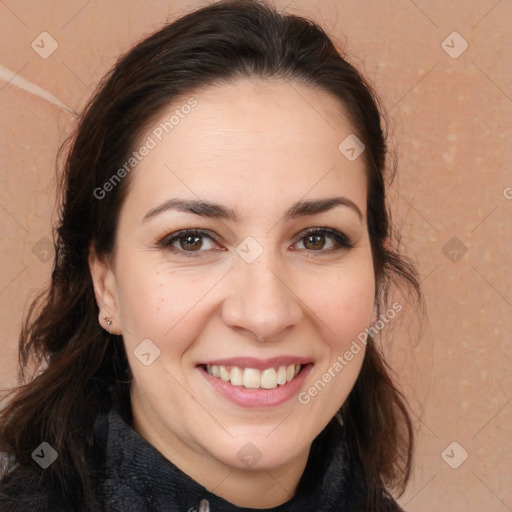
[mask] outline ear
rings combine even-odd
[[[88,263],[93,283],[95,296],[99,311],[98,319],[100,326],[112,334],[122,335],[121,325],[119,321],[119,310],[117,296],[116,278],[111,259],[105,256],[97,254],[95,250],[91,247],[89,252]]]

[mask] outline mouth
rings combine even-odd
[[[255,368],[232,366],[206,364],[201,366],[208,374],[225,382],[229,382],[233,386],[239,387],[242,386],[247,389],[274,389],[279,386],[283,386],[297,377],[305,365],[297,364],[283,365],[275,367],[270,367],[262,370]]]
[[[305,384],[306,379],[314,364],[311,360],[285,356],[263,360],[252,358],[235,358],[202,362],[196,366],[203,377],[213,390],[222,397],[238,406],[246,408],[266,408],[280,405],[288,402],[297,395]]]

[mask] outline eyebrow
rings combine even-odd
[[[168,210],[175,210],[187,213],[192,213],[203,217],[212,218],[219,218],[233,221],[237,221],[238,217],[235,211],[222,205],[216,203],[203,200],[189,200],[176,198],[172,198],[147,212],[143,219],[144,222],[159,215]],[[326,212],[338,206],[344,206],[353,210],[362,222],[363,215],[358,206],[351,200],[342,196],[334,197],[316,200],[299,201],[293,205],[285,212],[284,217],[286,220],[290,220],[305,216]]]

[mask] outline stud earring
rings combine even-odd
[[[109,319],[107,319],[107,318],[104,314],[103,318],[105,321],[108,327],[110,327],[112,323],[113,322]]]

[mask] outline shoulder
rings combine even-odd
[[[0,480],[0,512],[64,512],[65,508],[58,493],[54,490],[48,488],[41,485],[40,476],[35,472],[20,466],[14,469]]]
[[[103,480],[103,463],[107,447],[102,436],[97,435],[104,427],[108,414],[112,408],[114,400],[114,391],[109,387],[110,402],[105,401],[105,409],[98,412],[95,417],[92,431],[88,433],[87,441],[83,444],[83,451],[74,459],[68,458],[60,472],[52,472],[48,469],[41,468],[30,459],[24,463],[16,463],[14,459],[8,457],[0,451],[0,512],[80,512],[92,510],[103,510],[97,492],[99,485]],[[67,479],[61,477],[65,474]]]
[[[70,467],[68,474],[72,475],[69,482],[65,482],[59,477],[59,473],[53,474],[46,469],[40,468],[36,463],[16,463],[1,475],[0,473],[0,512],[84,512],[90,504],[96,506],[96,501],[94,496],[87,501],[83,500],[83,491],[77,478],[73,480],[74,468]],[[95,471],[97,467],[91,464],[90,471]]]

